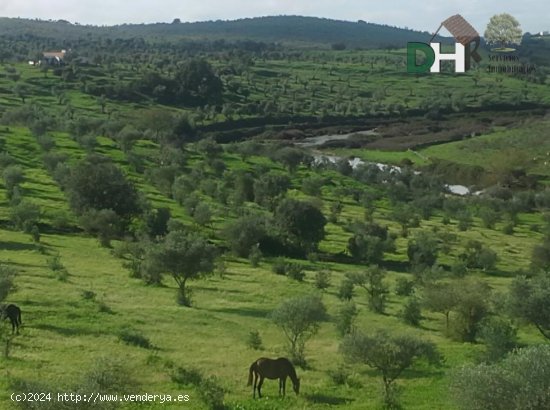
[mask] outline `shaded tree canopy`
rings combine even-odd
[[[324,227],[327,222],[323,214],[320,210],[310,203],[293,199],[287,198],[280,203],[275,212],[275,221],[282,231],[288,242],[305,250],[311,250],[315,249],[320,241],[324,238],[325,234]]]
[[[129,181],[118,167],[109,161],[96,157],[89,157],[74,166],[67,181],[67,189],[72,208],[79,214],[91,209],[99,210],[104,209],[111,209],[119,216],[126,219],[141,213],[138,193],[133,183]]]
[[[492,365],[482,364],[465,366],[454,373],[451,387],[458,408],[472,410],[500,409],[505,410],[519,410],[528,409],[541,410],[550,408],[550,379],[547,372],[550,367],[550,345],[539,345],[525,348],[516,351],[508,356],[501,362]]]
[[[215,73],[212,67],[207,61],[200,59],[193,59],[186,63],[176,74],[175,79],[178,88],[177,93],[185,103],[192,105],[200,105],[217,103],[221,102],[223,89],[223,85],[220,79]]]
[[[545,338],[550,340],[550,278],[546,276],[540,276],[532,279],[528,279],[524,277],[519,277],[514,280],[510,288],[509,301],[509,307],[513,315],[522,319],[529,323],[533,324]]]

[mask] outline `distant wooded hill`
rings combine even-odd
[[[353,48],[404,47],[408,41],[428,41],[432,36],[428,33],[360,21],[356,22],[341,21],[323,18],[292,16],[269,16],[271,17],[248,18],[230,21],[212,21],[189,23],[180,23],[177,19],[172,23],[140,24],[127,24],[107,27],[85,26],[70,23],[64,20],[52,21],[0,18],[0,35],[13,38],[30,37],[38,37],[45,39],[70,41],[91,35],[120,38],[140,37],[152,41],[178,39],[183,37],[198,39],[228,39],[232,40],[245,39],[266,42],[300,43],[305,44]]]

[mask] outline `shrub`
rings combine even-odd
[[[346,278],[341,282],[338,293],[338,297],[342,300],[351,300],[353,296],[354,286],[354,282],[347,278]]]
[[[330,287],[331,272],[327,270],[321,270],[316,273],[315,278],[315,286],[317,289],[324,290]]]
[[[458,277],[464,277],[468,273],[468,269],[465,263],[460,261],[456,261],[451,267],[451,272],[453,276]]]
[[[483,355],[483,359],[489,362],[495,362],[503,358],[508,353],[517,347],[517,329],[507,320],[496,317],[491,317],[483,320],[480,325],[479,334],[479,338],[486,344],[486,351]]]
[[[414,281],[406,279],[407,278],[399,278],[396,282],[395,291],[396,295],[401,296],[410,296],[412,293],[414,289],[415,284]]]
[[[194,368],[184,369],[186,368],[178,367],[174,369],[171,375],[171,380],[176,383],[187,386],[191,385],[198,386],[202,382],[203,378],[202,373],[198,370]]]
[[[418,326],[422,317],[420,304],[417,298],[409,298],[405,304],[403,309],[401,313],[401,316],[404,322],[410,325],[414,326]]]
[[[47,135],[43,134],[45,135],[40,135],[37,137],[37,141],[43,151],[49,151],[56,146],[55,142],[51,136]]]
[[[342,304],[339,309],[337,315],[335,324],[338,331],[341,336],[351,333],[354,329],[354,324],[358,314],[358,311],[356,305],[353,301],[347,301]]]
[[[286,273],[286,267],[287,265],[284,259],[285,258],[280,258],[276,258],[272,265],[272,272],[278,275],[285,275]]]
[[[343,365],[339,365],[339,367],[335,369],[328,369],[327,373],[332,383],[338,386],[342,385],[346,385],[350,376],[349,370],[344,366]]]
[[[51,173],[55,171],[57,164],[64,163],[69,157],[67,154],[58,152],[46,152],[42,157],[42,161],[47,170]]]
[[[17,271],[13,268],[4,264],[0,263],[0,302],[2,302],[9,294],[15,288],[14,283],[14,279],[17,273]]]
[[[305,275],[304,266],[299,264],[293,263],[287,263],[285,270],[288,277],[297,281],[302,282],[305,277]]]
[[[112,357],[103,357],[94,361],[94,365],[84,375],[82,384],[77,390],[104,392],[107,393],[127,393],[132,389],[138,388],[136,381],[131,376],[129,371],[122,362]]]
[[[92,291],[88,290],[85,290],[81,292],[81,294],[82,298],[86,300],[94,300],[96,296],[96,293]]]
[[[550,366],[550,345],[538,345],[517,350],[498,363],[490,365],[485,364],[473,365],[467,365],[454,372],[451,388],[458,408],[467,410],[504,409],[508,410],[539,409],[550,409],[550,379],[547,374]]]
[[[259,331],[255,330],[251,331],[250,331],[247,339],[247,343],[246,343],[248,347],[255,350],[259,350],[262,349],[262,340]]]
[[[250,249],[248,258],[253,268],[254,267],[258,267],[261,261],[262,257],[262,253],[258,246],[252,246],[251,251]]]
[[[39,206],[33,203],[23,200],[18,204],[12,207],[10,211],[10,219],[14,226],[18,229],[22,230],[27,233],[31,232],[33,226],[37,225],[39,220],[41,211]]]
[[[58,254],[57,254],[47,260],[47,264],[50,269],[55,272],[60,271],[65,269],[64,265],[62,264],[60,255]]]
[[[133,345],[147,349],[151,349],[153,346],[148,338],[136,331],[131,330],[127,329],[123,329],[119,334],[118,339],[129,345]]]
[[[208,409],[213,410],[223,410],[226,408],[224,404],[224,398],[225,392],[224,388],[220,385],[218,379],[214,376],[210,376],[210,377],[203,379],[198,388],[199,394],[202,400],[206,405]]]

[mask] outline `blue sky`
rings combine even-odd
[[[63,19],[84,24],[110,25],[124,23],[169,22],[178,17],[183,21],[197,21],[286,14],[314,16],[354,21],[361,19],[372,22],[429,31],[436,30],[441,21],[453,14],[460,13],[482,34],[491,15],[506,12],[512,14],[518,19],[524,31],[534,32],[544,30],[550,30],[550,5],[547,0],[523,0],[519,1],[501,0],[462,0],[458,1],[418,0],[413,1],[397,0],[386,1],[352,0],[223,0],[0,0],[0,16],[51,19]]]

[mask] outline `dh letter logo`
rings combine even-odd
[[[407,45],[407,71],[410,73],[424,73],[430,71],[431,68],[435,61],[435,54],[433,49],[428,44],[419,42],[409,42]],[[417,64],[417,51],[424,53],[425,61],[421,64]]]
[[[442,60],[455,61],[455,72],[460,73],[464,73],[466,64],[466,48],[461,43],[455,43],[455,53],[441,53],[441,43],[430,43],[430,45],[423,43],[408,43],[407,48],[407,71],[410,73],[423,73],[427,72],[438,73],[440,72],[440,63]],[[425,61],[421,64],[417,64],[417,50],[425,54]]]

